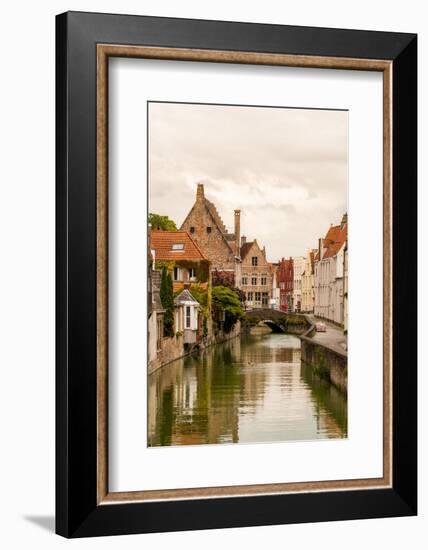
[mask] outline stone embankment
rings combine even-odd
[[[327,328],[326,332],[317,332],[315,326],[316,319],[312,316],[305,316],[310,326],[304,333],[299,336],[301,340],[301,357],[302,361],[309,365],[316,374],[321,377],[328,380],[343,393],[347,395],[347,360],[346,341],[342,331],[337,327],[331,324],[325,323]]]

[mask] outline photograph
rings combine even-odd
[[[289,442],[348,438],[348,257],[348,111],[277,106],[182,103],[148,101],[147,106],[148,223],[147,291],[148,309],[147,427],[148,447],[219,444]]]

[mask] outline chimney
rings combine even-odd
[[[242,247],[245,243],[246,245],[246,236],[242,236],[241,239],[241,245]]]
[[[265,261],[266,259],[266,249],[264,245],[262,251]]]
[[[201,203],[204,199],[204,184],[200,183],[198,183],[197,188],[196,200]]]
[[[342,218],[341,224],[341,228],[342,230],[347,223],[347,213],[345,213]]]
[[[238,209],[234,209],[234,228],[235,238],[236,256],[240,258],[240,212],[242,212]]]
[[[322,260],[323,258],[324,238],[319,238],[319,247],[318,245],[319,260]]]

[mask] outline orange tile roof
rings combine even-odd
[[[187,231],[170,231],[152,230],[150,236],[150,248],[155,250],[155,259],[164,261],[177,260],[199,261],[207,259],[202,252],[194,240],[192,239]],[[184,248],[181,250],[173,250],[172,247],[178,244],[183,244]]]
[[[323,258],[329,258],[335,256],[343,246],[347,238],[347,223],[343,227],[339,226],[332,226],[327,233],[326,238],[324,241],[324,247],[327,248],[326,252],[324,253]]]
[[[173,282],[173,291],[174,293],[185,288],[184,283],[185,282],[181,282],[177,281],[178,282]],[[186,285],[190,285],[190,293],[193,289],[191,288],[193,284],[204,289],[208,289],[208,283],[204,282],[199,282],[197,283],[186,283]]]
[[[324,241],[328,241],[335,242],[337,239],[340,232],[340,225],[336,225],[338,226],[331,226],[328,231],[325,237]]]

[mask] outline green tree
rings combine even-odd
[[[148,221],[152,228],[153,229],[158,229],[166,231],[177,231],[176,225],[174,221],[168,218],[168,216],[164,216],[154,213],[149,213]]]
[[[227,333],[231,331],[236,322],[244,317],[245,313],[242,307],[238,293],[230,288],[223,286],[216,286],[212,288],[212,303],[215,311],[225,312],[224,331]]]
[[[171,276],[165,266],[162,271],[160,291],[160,297],[162,305],[165,310],[164,317],[164,336],[172,337],[174,333],[174,308],[173,285]]]

